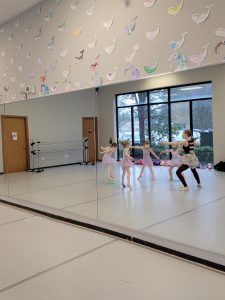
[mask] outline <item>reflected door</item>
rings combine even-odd
[[[4,173],[9,173],[27,171],[29,165],[28,160],[29,162],[28,145],[28,138],[27,119],[26,117],[14,116],[2,116],[2,125],[3,147],[3,153]]]
[[[83,117],[83,138],[87,137],[88,139],[88,154],[89,158],[87,159],[91,162],[95,162],[98,159],[97,154],[98,143],[96,142],[98,141],[97,134],[97,118],[91,117]]]

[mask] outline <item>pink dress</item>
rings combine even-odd
[[[123,151],[123,157],[121,161],[120,162],[121,167],[132,167],[133,165],[132,161],[127,157],[126,158],[126,154],[130,155],[130,153],[129,149],[126,149],[126,147]]]
[[[181,164],[181,158],[179,154],[180,150],[179,149],[177,150],[170,150],[170,151],[172,155],[172,159],[170,161],[170,166],[173,167],[179,167]]]
[[[143,166],[147,166],[151,167],[153,166],[153,162],[150,156],[150,154],[149,149],[143,148],[143,159],[142,164]]]
[[[102,159],[102,164],[108,166],[110,166],[116,163],[115,157],[114,159],[112,156],[112,155],[114,151],[110,151],[110,152],[105,153]]]

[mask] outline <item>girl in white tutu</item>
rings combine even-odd
[[[129,141],[125,140],[127,141],[120,141],[120,143],[123,147],[123,157],[121,161],[120,160],[120,164],[121,166],[123,171],[122,174],[122,183],[121,181],[122,188],[125,188],[126,186],[124,182],[125,176],[127,173],[127,187],[130,188],[131,191],[132,189],[130,182],[130,177],[131,173],[129,168],[133,166],[132,160],[133,162],[133,157],[130,156],[130,146]]]
[[[181,158],[180,154],[182,151],[182,149],[178,146],[173,145],[172,148],[172,149],[165,150],[160,153],[160,155],[164,154],[165,153],[171,153],[172,157],[170,161],[170,164],[168,172],[169,172],[170,180],[173,180],[173,172],[172,172],[175,167],[179,168],[178,167],[181,165]]]
[[[113,180],[114,176],[113,178],[112,171],[112,167],[116,162],[115,158],[111,156],[114,154],[117,148],[117,144],[116,143],[112,143],[111,146],[107,147],[101,147],[101,148],[103,151],[99,153],[104,154],[104,155],[102,159],[102,164],[106,166],[107,168],[107,179],[109,180]]]

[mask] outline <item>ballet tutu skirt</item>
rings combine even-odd
[[[194,153],[188,153],[190,154],[186,154],[181,157],[181,163],[186,165],[190,167],[192,169],[198,168],[196,167],[200,164],[199,163],[198,159]]]
[[[126,157],[124,157],[120,162],[120,166],[125,168],[128,167],[132,167],[133,165],[132,161],[128,158]]]
[[[172,159],[170,161],[170,166],[177,167],[179,167],[181,164],[181,157],[177,157],[173,158],[172,156]]]
[[[143,156],[142,165],[145,166],[153,166],[153,162],[150,156],[150,154],[148,150],[144,149],[143,150]]]
[[[112,155],[111,157],[112,153],[105,153],[102,159],[102,164],[108,166],[116,164],[116,161],[114,157],[113,159]]]

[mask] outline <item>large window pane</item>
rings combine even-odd
[[[185,86],[173,88],[170,89],[171,95],[171,101],[187,100],[198,99],[207,98],[211,98],[212,96],[212,88],[211,83],[206,83],[208,84],[202,84]]]
[[[181,140],[182,138],[182,133],[184,129],[190,129],[190,117],[189,102],[183,102],[179,103],[172,103],[171,106],[171,130],[172,140]]]
[[[147,103],[147,92],[140,92],[142,93],[138,93],[126,94],[117,96],[117,106],[120,107],[136,105],[145,104]]]
[[[166,89],[161,89],[157,90],[154,90],[149,92],[149,95],[150,103],[156,103],[167,102],[168,100],[168,90]]]
[[[197,101],[193,102],[192,106],[193,116],[193,133],[194,137],[198,138],[198,142],[199,146],[196,147],[195,151],[202,165],[207,165],[210,161],[212,164],[213,160],[213,140],[212,117],[212,101],[210,100],[205,100],[203,101]]]
[[[142,142],[146,139],[149,139],[148,130],[148,115],[147,106],[137,106],[133,108],[133,120],[134,132],[134,136],[133,145],[139,145],[144,143]],[[134,157],[137,158],[143,157],[142,156],[142,151],[135,149],[134,152]]]
[[[164,148],[165,147],[160,145],[160,141],[167,140],[169,139],[169,134],[168,113],[168,105],[166,104],[160,104],[156,105],[151,105],[150,108],[150,112],[151,132],[151,144],[153,149],[159,154],[160,151],[164,149]]]

